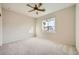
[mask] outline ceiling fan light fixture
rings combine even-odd
[[[33,9],[28,11],[29,12],[35,11],[38,16],[38,11],[46,12],[45,11],[45,9],[40,9],[40,8],[42,5],[42,3],[37,3],[39,4],[34,4],[34,6],[32,6],[29,4],[27,4],[27,6]]]

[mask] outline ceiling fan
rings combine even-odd
[[[27,11],[29,12],[36,11],[37,16],[38,15],[38,11],[40,11],[44,12],[46,10],[44,9],[40,9],[40,8],[42,5],[42,3],[37,3],[39,4],[34,4],[34,6],[32,6],[29,4],[27,4],[27,6],[32,8],[32,10]]]

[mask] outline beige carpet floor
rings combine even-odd
[[[55,43],[48,40],[36,38],[32,38],[28,39],[25,39],[14,42],[6,44],[2,44],[4,45],[0,47],[0,55],[71,55],[72,54],[73,55],[78,54],[76,48],[71,46],[64,45]]]

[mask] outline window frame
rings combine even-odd
[[[47,31],[42,28],[44,26],[41,24],[41,28],[42,32],[47,32],[52,33],[56,33],[56,21],[56,17],[51,17],[49,18],[43,19],[41,23],[42,23],[43,23],[44,19],[46,21],[47,19],[47,21],[52,19],[50,18],[55,18],[54,21],[55,19],[55,26],[51,26],[54,27],[55,27],[55,30],[49,31],[50,30]]]

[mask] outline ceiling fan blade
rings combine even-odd
[[[32,6],[28,4],[26,5],[32,8],[35,8],[33,7]]]
[[[36,3],[35,6],[36,7],[37,7]]]
[[[38,9],[38,11],[45,11],[45,9]]]
[[[42,6],[42,3],[40,3],[39,2],[38,7]]]
[[[29,12],[35,11],[33,10],[35,9],[28,11]]]

